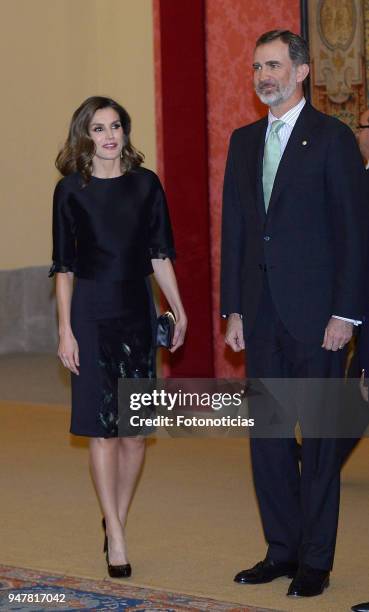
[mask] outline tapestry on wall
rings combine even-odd
[[[307,27],[311,57],[310,96],[313,105],[318,109],[343,121],[355,131],[360,115],[368,104],[366,88],[366,82],[369,82],[369,0],[313,0],[309,0],[305,5],[305,14],[308,20]]]

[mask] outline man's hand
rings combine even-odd
[[[225,338],[225,343],[229,345],[233,351],[238,352],[245,348],[242,319],[238,313],[233,313],[228,316],[227,324],[227,328]]]
[[[343,348],[350,340],[352,336],[353,330],[353,324],[336,318],[332,317],[329,321],[325,331],[322,347],[328,350],[336,351]]]

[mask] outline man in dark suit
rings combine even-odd
[[[308,47],[302,38],[288,31],[274,31],[261,35],[256,44],[253,67],[255,90],[261,101],[269,106],[268,117],[236,130],[231,137],[224,182],[222,237],[221,314],[227,317],[226,343],[236,352],[246,347],[248,377],[253,378],[314,378],[341,377],[344,371],[345,347],[351,338],[354,325],[360,324],[362,311],[362,293],[365,258],[363,167],[356,141],[350,129],[338,120],[318,112],[303,97],[303,82],[309,71]],[[303,438],[301,475],[299,471],[295,440],[292,433],[289,437],[251,438],[251,450],[254,480],[268,551],[265,559],[254,566],[237,574],[234,581],[245,584],[261,584],[286,575],[293,578],[287,595],[311,596],[320,594],[328,584],[333,562],[338,518],[340,481],[337,439]]]

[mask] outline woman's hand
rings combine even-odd
[[[56,273],[56,295],[58,311],[59,327],[59,342],[58,355],[65,367],[78,376],[79,358],[79,351],[77,342],[73,334],[70,322],[71,303],[73,290],[73,280],[74,276],[72,272]]]
[[[71,330],[67,332],[63,332],[60,336],[58,351],[58,356],[61,360],[64,366],[72,372],[77,375],[79,375],[78,366],[79,368],[79,349],[78,344]]]
[[[164,259],[152,259],[155,279],[167,300],[174,315],[176,320],[173,339],[172,346],[169,350],[173,353],[183,344],[187,326],[187,318],[182,304],[173,267],[170,258]]]
[[[172,353],[176,351],[184,342],[187,326],[187,318],[184,311],[176,320],[173,338],[172,347],[169,349]]]

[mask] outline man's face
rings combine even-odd
[[[287,101],[296,91],[299,82],[298,69],[292,62],[289,56],[288,44],[283,43],[279,38],[271,42],[261,45],[255,49],[253,66],[254,72],[254,86],[257,94],[261,101],[269,106],[277,106]]]
[[[369,127],[359,127],[357,131],[357,140],[362,154],[365,159],[369,161]],[[369,126],[369,108],[360,116],[359,124],[362,126]]]

